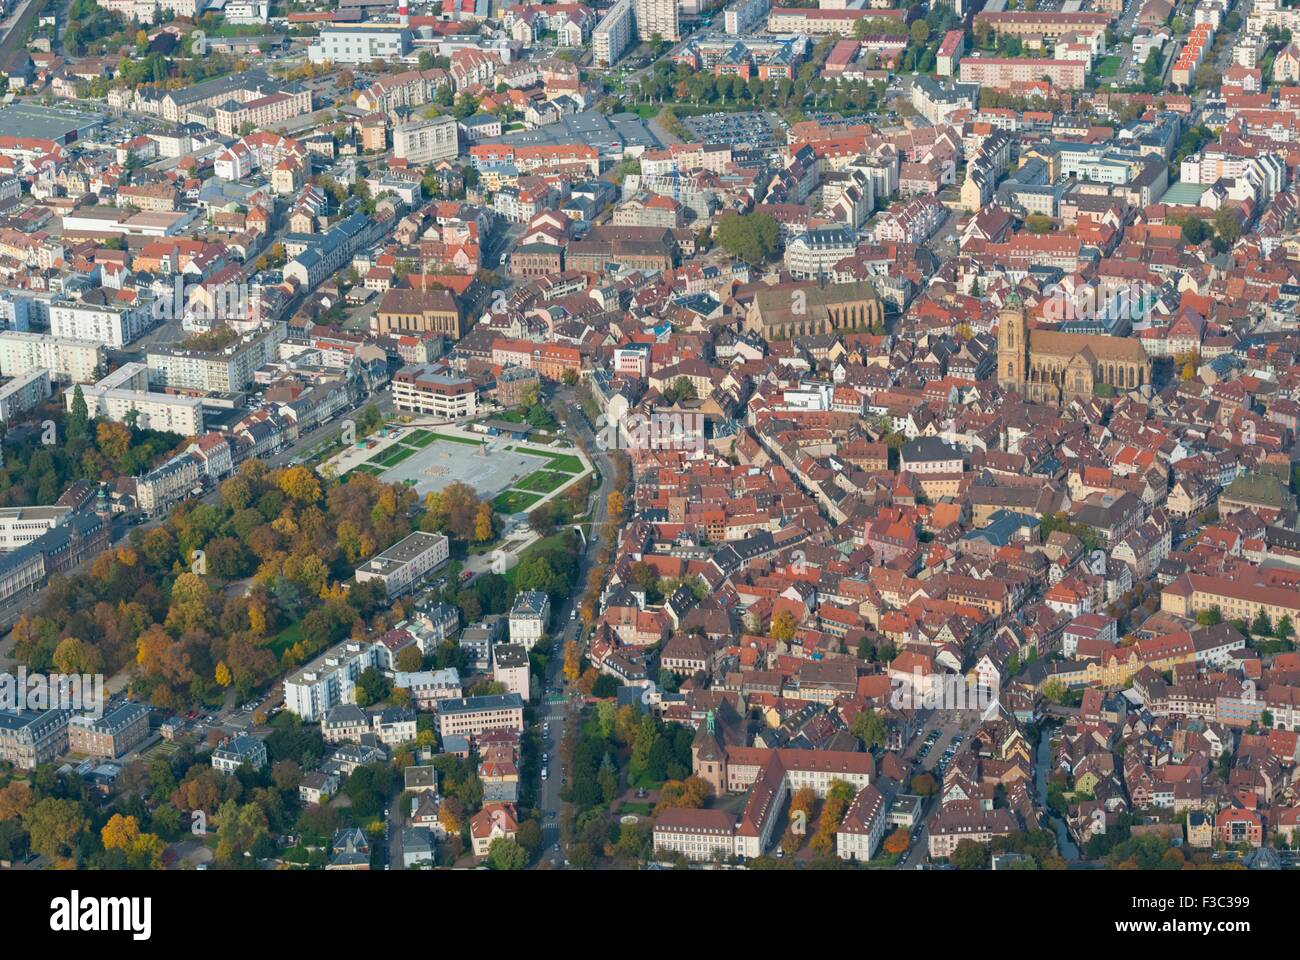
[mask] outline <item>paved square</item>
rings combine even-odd
[[[482,499],[490,499],[535,471],[548,465],[548,459],[502,448],[489,453],[483,444],[468,444],[438,439],[407,457],[382,475],[383,482],[394,483],[413,481],[414,488],[422,499],[429,492],[441,490],[457,481],[469,484]]]

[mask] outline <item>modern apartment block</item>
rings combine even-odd
[[[678,0],[635,0],[635,13],[637,36],[641,42],[650,42],[657,38],[674,43],[680,39]]]
[[[49,371],[44,368],[37,368],[19,376],[0,386],[0,422],[9,422],[36,408],[50,398],[52,389]]]
[[[635,25],[635,14],[632,0],[619,0],[606,14],[597,25],[592,33],[593,55],[594,63],[598,66],[611,66],[621,58],[633,41]]]
[[[454,116],[446,115],[395,125],[393,132],[394,157],[405,159],[415,164],[426,165],[445,160],[454,160],[458,153],[458,125]]]
[[[152,315],[148,309],[140,306],[129,307],[72,303],[56,303],[50,305],[50,331],[54,337],[95,342],[119,349],[133,342],[153,326]]]
[[[2,331],[0,335],[0,375],[15,377],[40,369],[47,369],[52,380],[62,383],[90,383],[95,381],[97,373],[104,361],[104,342],[63,338],[40,333],[13,331]]]
[[[355,573],[356,581],[361,582],[377,579],[383,582],[390,598],[406,593],[429,574],[450,560],[449,539],[443,535],[416,531],[363,564]]]
[[[319,722],[326,712],[338,704],[353,702],[356,680],[365,669],[377,664],[375,645],[349,640],[332,648],[288,676],[284,683],[284,708],[296,714],[306,723]]]
[[[211,351],[188,350],[174,347],[159,347],[148,349],[146,356],[150,386],[175,388],[214,393],[236,392],[245,389],[253,380],[254,371],[278,357],[278,345],[285,338],[285,324],[275,324],[221,350]]]
[[[198,436],[204,432],[202,400],[195,397],[148,392],[149,370],[144,363],[132,362],[124,365],[93,385],[82,387],[81,391],[90,417],[122,422],[133,416],[138,428],[174,432],[184,436]],[[65,407],[70,411],[77,391],[67,390],[64,394]]]

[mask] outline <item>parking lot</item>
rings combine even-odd
[[[723,143],[756,147],[768,147],[777,142],[777,134],[781,132],[783,140],[786,124],[778,115],[762,112],[728,113],[720,112],[691,117],[684,117],[680,120],[694,138],[709,143]]]

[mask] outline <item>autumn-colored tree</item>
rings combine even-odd
[[[906,829],[900,826],[884,840],[883,848],[886,853],[896,856],[903,854],[908,849],[910,842],[910,838]]]
[[[65,862],[75,854],[79,838],[89,825],[81,804],[76,800],[47,797],[28,808],[23,816],[23,824],[29,833],[31,849],[55,861]]]
[[[35,798],[30,785],[24,781],[12,781],[0,790],[0,821],[20,818],[32,804]]]
[[[615,519],[619,519],[623,517],[625,509],[625,499],[622,493],[616,490],[610,493],[607,498],[607,511],[610,517]]]
[[[679,808],[692,809],[701,808],[712,794],[712,787],[700,777],[692,776],[680,781],[674,780],[666,781],[662,786],[659,802],[654,811],[656,816],[664,810]]]
[[[224,688],[229,686],[233,679],[229,668],[224,661],[219,661],[216,667],[214,679],[218,686]]]
[[[486,502],[481,502],[475,515],[474,530],[474,538],[476,542],[486,542],[492,539],[493,533],[493,513],[491,505]]]
[[[788,643],[794,636],[797,625],[792,614],[786,610],[781,610],[771,618],[770,635],[771,639],[781,643]]]
[[[52,658],[54,665],[59,672],[65,674],[99,674],[103,667],[103,658],[96,649],[78,638],[66,637],[55,648]]]
[[[404,672],[416,672],[421,669],[423,657],[418,646],[410,645],[399,651],[397,657],[397,669]]]
[[[579,678],[581,670],[582,649],[576,641],[569,641],[565,644],[563,669],[564,677],[570,682],[576,682]]]
[[[280,490],[287,496],[303,504],[315,503],[320,500],[322,493],[320,484],[314,473],[304,466],[295,466],[287,469],[281,473],[278,483]]]
[[[131,443],[131,431],[125,424],[115,421],[101,420],[96,427],[96,437],[97,445],[102,453],[111,461],[115,462],[124,458],[129,452]]]
[[[119,814],[114,814],[101,830],[101,839],[105,849],[119,849],[125,851],[130,850],[140,835],[139,825],[136,817]]]

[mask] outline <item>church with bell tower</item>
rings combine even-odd
[[[1018,294],[1011,292],[999,313],[997,348],[997,383],[1004,391],[1017,393],[1034,402],[1064,404],[1074,399],[1093,396],[1102,384],[1121,394],[1151,382],[1152,362],[1137,338],[1029,329],[1026,308]]]

